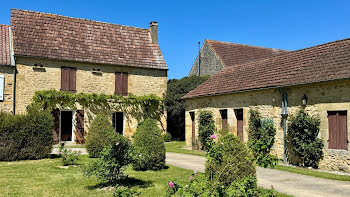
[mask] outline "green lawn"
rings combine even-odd
[[[0,162],[0,196],[84,196],[112,196],[113,192],[106,189],[102,189],[98,187],[96,179],[92,178],[88,179],[84,177],[81,172],[81,166],[74,167],[70,167],[67,169],[59,168],[60,163],[60,159],[43,159],[41,160],[34,160],[11,162]],[[164,196],[168,181],[173,180],[182,183],[188,180],[189,175],[192,173],[191,171],[171,166],[169,168],[156,172],[151,171],[137,172],[129,168],[125,171],[129,176],[127,183],[142,193],[142,196]],[[92,159],[85,156],[80,156],[81,160],[80,161],[81,164],[89,162]]]
[[[322,178],[330,179],[335,180],[346,181],[350,181],[350,176],[333,174],[324,172],[320,172],[312,170],[300,168],[301,167],[294,167],[279,165],[278,164],[275,168],[275,169],[280,170],[306,175]]]
[[[183,141],[174,141],[170,142],[166,142],[165,144],[166,152],[173,152],[177,153],[190,154],[200,156],[205,156],[206,154],[206,152],[204,151],[193,150],[185,149],[183,148],[186,148],[186,143]]]
[[[113,192],[113,188],[100,188],[95,178],[86,179],[81,172],[81,165],[76,167],[69,167],[68,169],[60,168],[60,159],[43,159],[41,160],[32,160],[12,162],[0,162],[0,196],[48,196],[52,197],[61,196],[112,196]],[[158,171],[144,171],[140,172],[132,170],[130,167],[124,172],[129,176],[123,184],[126,186],[131,187],[140,192],[141,192],[141,196],[165,196],[168,181],[174,181],[182,185],[186,183],[192,171],[179,168],[172,166],[168,166],[168,168]],[[93,160],[87,156],[80,156],[80,164],[86,163]],[[288,195],[280,194],[278,192],[278,196],[286,197]]]

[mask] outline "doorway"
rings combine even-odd
[[[61,111],[60,126],[60,141],[73,141],[74,137],[73,130],[73,126],[74,122],[73,115],[74,115],[73,111]]]
[[[112,116],[112,124],[116,132],[122,135],[123,135],[124,131],[124,116],[123,112],[114,112]]]

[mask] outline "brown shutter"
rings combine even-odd
[[[118,72],[116,72],[115,75],[115,94],[120,95],[122,95],[122,73]]]
[[[196,141],[195,138],[196,138],[195,133],[195,112],[188,112],[190,113],[192,128],[192,146],[194,146]]]
[[[348,149],[348,145],[347,140],[348,142],[347,133],[347,115],[346,111],[342,111],[338,112],[338,148],[341,149],[347,150]]]
[[[239,136],[241,141],[244,141],[243,125],[243,109],[236,109],[235,111],[237,122],[237,136]]]
[[[337,149],[337,117],[337,113],[332,111],[333,112],[328,112],[328,120],[329,132],[329,136],[328,143],[329,141],[328,148],[331,149]]]
[[[128,94],[128,73],[122,73],[122,94],[123,96],[127,96]]]
[[[76,92],[76,69],[74,68],[70,68],[69,71],[69,90],[75,92]]]
[[[84,143],[84,110],[77,110],[76,113],[76,129],[75,127],[76,132],[75,134],[76,136],[75,142],[76,140],[76,142],[81,144]]]
[[[60,113],[59,109],[53,109],[51,113],[53,115],[54,119],[54,124],[53,137],[53,141],[56,143],[60,142],[59,141],[59,127]]]
[[[61,90],[68,91],[69,89],[69,68],[66,68],[62,67],[61,70]]]

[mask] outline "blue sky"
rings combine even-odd
[[[282,49],[295,50],[350,37],[350,0],[330,0],[326,1],[320,0],[292,0],[288,1],[274,0],[258,0],[254,1],[246,0],[237,1],[203,0],[198,1],[184,0],[173,1],[167,0],[156,1],[150,0],[144,1],[120,0],[106,1],[76,1],[62,0],[28,1],[13,0],[9,1],[3,1],[0,10],[0,24],[10,24],[10,8],[14,8],[38,11],[119,24],[147,28],[150,21],[159,21],[159,43],[169,70],[169,78],[181,78],[187,75],[198,53],[198,40],[202,43],[205,39],[209,39]]]

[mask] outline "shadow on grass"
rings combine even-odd
[[[151,181],[146,181],[131,177],[127,177],[123,179],[118,183],[118,185],[131,188],[132,187],[149,188],[147,187],[153,186],[153,182]],[[99,184],[88,186],[87,185],[87,189],[91,190],[96,189],[100,189],[108,187],[112,187],[116,186],[114,184],[106,183],[99,183]]]

